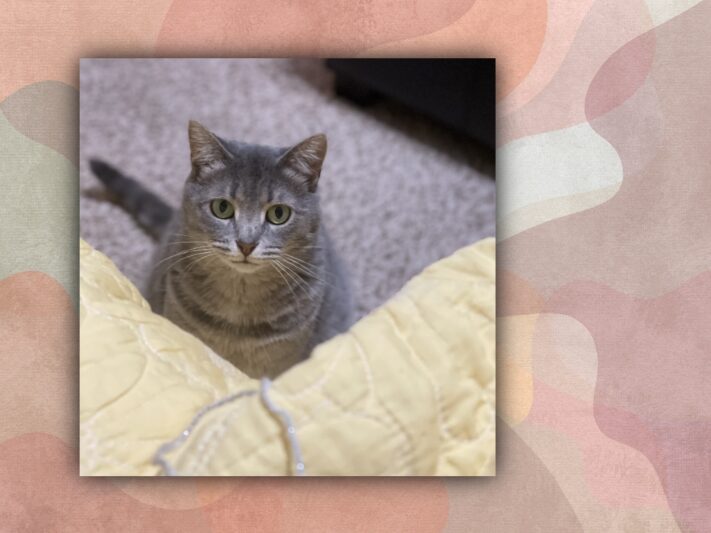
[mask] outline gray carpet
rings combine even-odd
[[[88,169],[87,157],[101,157],[149,186],[172,203],[179,205],[182,185],[189,171],[187,123],[191,117],[224,137],[265,144],[289,145],[319,131],[328,134],[329,150],[319,185],[325,221],[341,256],[349,267],[359,316],[380,305],[427,265],[495,232],[495,188],[491,165],[477,148],[431,122],[395,106],[379,104],[365,111],[333,96],[331,73],[318,60],[82,60],[80,102],[80,213],[82,237],[113,260],[121,270],[141,288],[147,277],[155,244],[120,208],[108,201]]]

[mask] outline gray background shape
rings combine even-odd
[[[0,103],[0,280],[24,271],[36,271],[45,273],[61,284],[70,296],[74,304],[78,305],[78,233],[76,153],[71,154],[76,145],[76,115],[78,99],[75,89],[61,83],[48,81],[28,85],[10,95]]]
[[[179,203],[183,183],[189,171],[187,121],[194,118],[223,137],[264,144],[289,145],[320,131],[328,134],[329,148],[320,183],[324,218],[338,250],[350,271],[359,317],[378,306],[426,266],[468,244],[495,234],[495,181],[488,175],[494,171],[469,144],[429,121],[394,107],[381,105],[363,110],[333,96],[332,74],[316,59],[83,59],[80,74],[80,235],[102,252],[106,253],[131,280],[142,286],[150,268],[154,243],[120,208],[106,200],[86,161],[90,157],[100,157],[145,183],[175,206]]]

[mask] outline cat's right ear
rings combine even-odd
[[[225,167],[232,158],[231,154],[219,139],[219,138],[195,120],[189,120],[188,133],[192,166],[196,177],[203,177],[211,171],[218,170]]]

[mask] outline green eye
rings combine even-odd
[[[266,218],[269,223],[276,225],[280,225],[285,223],[289,218],[291,214],[291,210],[288,206],[284,205],[277,204],[270,207],[269,208],[266,213]]]
[[[234,207],[231,202],[225,199],[216,199],[211,202],[210,207],[213,215],[221,219],[226,219],[231,217],[234,215],[235,211]]]

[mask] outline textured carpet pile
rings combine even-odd
[[[478,239],[495,234],[495,187],[491,165],[477,148],[433,123],[397,107],[381,104],[363,110],[333,95],[333,76],[320,61],[314,60],[82,60],[80,102],[80,220],[82,237],[111,258],[132,281],[142,287],[150,269],[155,244],[122,209],[109,201],[87,166],[88,157],[101,157],[147,185],[171,203],[179,206],[182,186],[189,171],[187,122],[194,118],[219,135],[248,142],[287,146],[319,131],[328,135],[329,149],[319,186],[324,218],[337,249],[349,268],[359,317],[379,305],[427,265]]]

